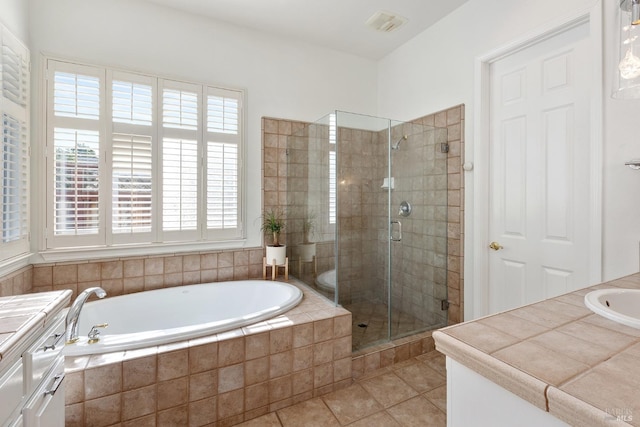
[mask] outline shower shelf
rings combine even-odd
[[[385,178],[383,179],[383,183],[381,187],[382,189],[387,190],[391,189],[392,191],[394,188],[394,177],[389,178]]]

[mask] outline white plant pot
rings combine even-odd
[[[313,258],[316,254],[316,243],[306,243],[298,245],[298,254],[301,261],[305,262],[309,262],[313,261]]]
[[[284,265],[286,261],[286,245],[277,246],[272,246],[266,245],[266,264],[272,265],[275,258],[275,265]]]

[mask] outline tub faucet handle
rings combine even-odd
[[[97,343],[99,341],[99,337],[100,332],[97,328],[106,328],[108,327],[108,323],[101,323],[103,324],[98,324],[93,326],[88,334],[88,339],[89,337],[88,343],[91,344]]]

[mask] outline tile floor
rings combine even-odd
[[[353,351],[382,343],[387,342],[388,328],[388,308],[387,304],[376,301],[363,301],[345,305],[343,307],[352,313],[352,345]],[[430,325],[401,310],[393,309],[391,314],[392,318],[392,334],[395,336],[401,336],[418,333],[427,330],[435,329],[445,325]]]
[[[243,423],[238,425],[244,427],[372,427],[431,427],[446,426],[446,376],[444,356],[435,351],[392,366],[378,370],[358,379],[350,386],[319,397],[314,398]]]
[[[352,313],[352,348],[354,352],[383,343],[388,342],[388,304],[377,300],[365,300],[343,305],[343,307]],[[414,334],[429,330],[434,330],[446,325],[446,316],[441,318],[435,315],[431,323],[421,320],[410,314],[395,308],[391,312],[392,320],[392,335],[396,337],[402,337],[409,334]],[[299,280],[331,301],[335,299],[335,294],[315,285],[315,278],[312,271],[305,272]]]

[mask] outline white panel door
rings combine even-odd
[[[486,243],[489,259],[488,309],[493,313],[533,302],[587,286],[589,282],[589,256],[590,104],[591,64],[589,48],[589,25],[585,23],[494,62],[490,65],[490,142],[489,146],[490,176],[490,197],[489,239],[497,243],[492,250]]]

